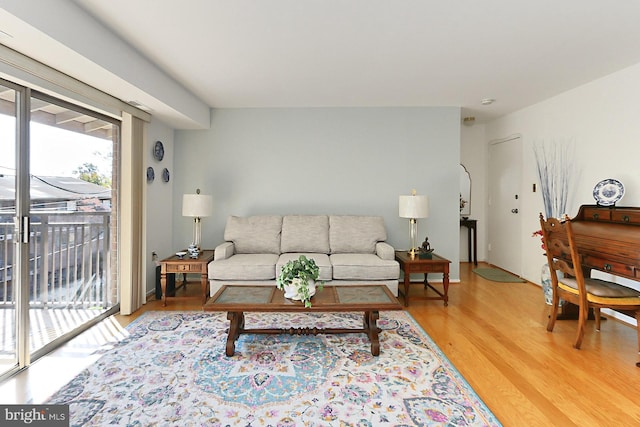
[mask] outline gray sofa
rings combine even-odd
[[[374,216],[326,215],[265,215],[246,217],[230,216],[227,220],[224,235],[225,242],[216,247],[214,259],[208,266],[208,275],[210,282],[210,292],[212,296],[224,284],[257,284],[275,286],[275,280],[282,267],[287,261],[298,258],[301,254],[314,259],[319,268],[319,277],[326,285],[343,286],[357,284],[385,284],[394,295],[398,295],[399,264],[395,261],[394,248],[386,242],[386,231],[382,217]]]

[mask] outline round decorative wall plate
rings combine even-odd
[[[164,156],[164,150],[163,143],[160,141],[156,141],[156,142],[153,149],[153,155],[156,160],[161,161],[163,161],[162,160]]]
[[[148,167],[146,172],[147,182],[149,182],[150,183],[154,181],[155,175],[154,170],[152,167]]]
[[[164,168],[162,174],[162,178],[164,182],[169,182],[170,178],[170,174],[168,169],[166,168]]]
[[[613,179],[605,179],[596,184],[593,191],[593,196],[599,206],[612,206],[624,196],[624,186],[620,181]]]

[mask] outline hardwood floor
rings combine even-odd
[[[436,304],[411,304],[409,311],[443,351],[503,424],[507,426],[619,426],[640,425],[640,369],[634,365],[639,360],[636,329],[611,318],[603,323],[601,332],[596,332],[590,320],[581,351],[572,347],[576,329],[576,321],[557,321],[553,334],[546,331],[549,307],[545,305],[541,289],[530,283],[503,283],[487,281],[472,273],[473,265],[464,262],[461,266],[461,283],[453,285],[449,305],[446,309]]]
[[[461,263],[461,283],[451,284],[449,306],[444,308],[442,301],[412,301],[408,310],[442,350],[501,422],[506,426],[621,426],[640,425],[640,369],[634,365],[639,359],[635,328],[611,319],[603,322],[602,332],[595,332],[593,322],[589,322],[582,349],[577,351],[572,347],[576,326],[576,321],[558,321],[553,334],[545,330],[549,308],[544,303],[541,288],[529,283],[503,283],[487,281],[472,273],[473,264]],[[28,370],[0,385],[0,403],[40,403],[97,358],[89,353],[98,346],[115,340],[122,335],[122,328],[146,310],[200,310],[199,301],[173,301],[164,309],[158,301],[152,301],[133,316],[114,316],[59,350],[33,364]],[[424,292],[420,285],[412,287],[412,295]],[[198,286],[189,286],[189,292]]]

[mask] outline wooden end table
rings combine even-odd
[[[434,253],[416,253],[413,257],[406,251],[395,251],[395,258],[399,263],[404,275],[404,290],[403,294],[405,308],[409,304],[409,288],[411,284],[423,283],[425,288],[431,288],[438,296],[431,297],[419,296],[414,296],[413,299],[420,300],[443,300],[446,307],[448,303],[449,273],[450,261]],[[443,273],[443,292],[441,292],[430,284],[427,279],[429,273]],[[424,282],[411,282],[410,277],[411,273],[424,273]]]
[[[172,296],[170,297],[166,295],[167,278],[167,274],[176,273],[183,273],[183,282],[181,286],[186,286],[187,282],[186,277],[186,273],[199,273],[201,278],[202,294],[202,304],[204,305],[207,299],[208,279],[208,264],[214,259],[214,250],[202,250],[197,258],[192,258],[187,255],[180,257],[173,255],[160,261],[161,269],[161,282],[163,306],[166,306],[167,298],[176,299],[191,299],[200,297],[184,296]],[[177,292],[178,286],[175,287]]]

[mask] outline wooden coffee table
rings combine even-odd
[[[371,343],[371,353],[375,356],[380,354],[379,334],[381,330],[376,324],[380,311],[391,310],[401,310],[402,306],[385,285],[339,286],[326,286],[311,299],[312,306],[306,309],[301,302],[284,298],[284,292],[272,286],[225,285],[204,305],[204,311],[226,311],[230,324],[226,346],[226,356],[232,356],[235,351],[235,342],[241,334],[280,334],[305,335],[355,333],[366,333]],[[245,329],[244,312],[350,312],[358,311],[363,312],[363,328],[301,328],[259,329]]]

